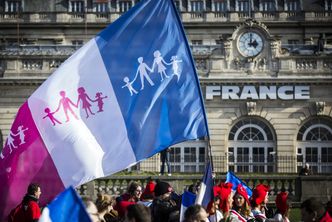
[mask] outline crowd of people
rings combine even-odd
[[[95,202],[86,197],[82,197],[83,202],[90,217],[93,222],[176,222],[238,222],[253,222],[257,221],[262,222],[289,222],[289,213],[291,205],[290,199],[287,192],[281,192],[277,194],[275,201],[276,210],[267,209],[267,204],[269,200],[269,193],[270,189],[267,185],[259,184],[253,189],[250,198],[245,187],[240,184],[236,188],[235,192],[232,190],[233,184],[229,183],[221,183],[213,187],[213,198],[206,207],[196,204],[190,206],[185,210],[183,218],[180,218],[181,201],[182,197],[176,193],[168,182],[162,181],[149,181],[144,190],[138,182],[133,181],[129,184],[126,192],[121,195],[116,197],[106,194],[99,193]],[[11,213],[9,217],[9,221],[14,222],[37,221],[40,216],[40,210],[38,206],[38,200],[41,194],[41,190],[38,184],[30,184],[22,202]],[[319,200],[315,198],[310,198],[301,203],[301,216],[303,222],[315,221],[320,222],[332,222],[331,202],[326,206]],[[196,183],[188,187],[188,191],[197,194],[200,184]]]

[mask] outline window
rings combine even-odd
[[[218,0],[220,1],[216,1],[212,4],[214,4],[214,11],[217,12],[226,12],[227,10],[227,2],[225,1]]]
[[[14,13],[22,11],[22,2],[20,1],[5,1],[5,12]]]
[[[325,10],[328,11],[332,11],[332,0],[325,0]]]
[[[264,0],[266,1],[261,1],[260,4],[260,11],[265,11],[267,12],[276,11],[276,7],[275,3],[277,3],[273,0]]]
[[[83,45],[83,40],[73,40],[72,43],[72,45],[80,46]]]
[[[194,141],[192,142],[188,142],[182,143],[172,147],[169,153],[169,158],[172,172],[204,172],[206,155],[205,157],[206,147],[206,143],[203,141]]]
[[[332,173],[332,120],[327,118],[321,118],[317,117],[307,121],[303,125],[300,129],[297,136],[298,146],[298,152],[303,157],[298,159],[298,168],[306,163],[310,164],[313,172],[318,173]]]
[[[101,13],[105,13],[109,11],[108,8],[108,3],[104,2],[100,3],[97,3],[95,4],[96,12]]]
[[[69,11],[72,12],[80,13],[84,12],[84,2],[82,1],[70,1],[69,4]]]
[[[132,2],[130,1],[121,1],[119,2],[120,12],[123,13],[129,10],[132,6]]]
[[[249,0],[239,0],[235,3],[237,3],[236,8],[237,11],[242,12],[248,12],[249,10]]]
[[[192,45],[202,45],[203,43],[203,41],[201,40],[192,40],[191,43],[192,41]]]
[[[232,128],[229,135],[229,145],[228,152],[229,170],[232,170],[236,172],[262,172],[260,173],[274,172],[276,171],[275,160],[275,142],[274,137],[271,130],[268,125],[258,119],[252,118],[247,118],[237,122]]]
[[[301,10],[301,6],[299,0],[287,0],[289,1],[285,1],[285,11],[299,11]]]
[[[191,11],[194,12],[202,12],[204,9],[203,5],[203,1],[192,1],[190,2],[191,6]]]

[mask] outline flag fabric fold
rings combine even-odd
[[[210,162],[208,162],[202,182],[195,201],[196,204],[200,204],[201,205],[206,209],[210,201],[213,200],[213,189],[214,183],[212,175],[212,167]]]
[[[199,83],[190,49],[174,4],[172,0],[146,0],[140,2],[130,10],[88,42],[61,65],[28,99],[19,110],[10,131],[3,150],[0,155],[0,193],[5,194],[0,196],[0,221],[21,200],[30,182],[39,183],[44,192],[41,198],[42,204],[51,200],[66,187],[71,185],[75,187],[97,178],[113,174],[149,157],[174,144],[189,140],[208,136],[207,123]]]
[[[38,222],[65,222],[69,221],[74,222],[92,222],[81,199],[76,192],[74,188],[71,186],[61,193],[49,204],[44,208],[41,216]]]
[[[243,181],[234,174],[233,172],[229,171],[228,171],[226,175],[226,182],[229,182],[233,184],[232,189],[235,192],[239,184],[241,184],[246,190],[250,199],[251,195],[252,197],[252,191],[250,187]]]
[[[180,212],[180,222],[182,222],[184,219],[184,214],[187,208],[190,207],[190,206],[195,204],[196,196],[195,194],[188,191],[186,191],[182,194],[182,198]]]

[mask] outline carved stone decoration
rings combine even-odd
[[[270,44],[271,47],[272,59],[274,59],[279,56],[279,52],[280,48],[279,48],[280,46],[279,41],[272,41]]]
[[[315,106],[317,115],[322,115],[324,112],[325,106],[325,102],[321,101],[319,101],[315,103]]]
[[[252,102],[246,102],[246,106],[248,115],[251,115],[255,113],[256,111],[256,102],[250,101]]]

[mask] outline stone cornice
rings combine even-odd
[[[46,79],[47,78],[0,78],[0,86],[38,86],[42,84]]]

